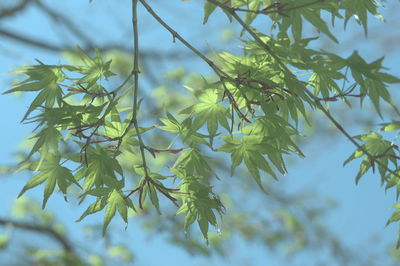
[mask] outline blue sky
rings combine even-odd
[[[319,194],[333,198],[338,202],[338,207],[329,214],[326,223],[350,245],[358,245],[373,235],[377,235],[382,239],[383,247],[396,239],[396,226],[383,227],[391,213],[390,207],[395,203],[394,191],[385,192],[380,185],[380,177],[371,173],[367,174],[356,187],[354,177],[357,172],[357,162],[343,168],[342,163],[354,149],[342,136],[321,136],[305,145],[304,152],[307,158],[298,161],[290,167],[290,174],[281,179],[289,192],[307,188],[314,190]],[[149,242],[139,227],[132,223],[128,230],[131,235],[140,236],[134,239],[134,247],[140,247],[140,254],[137,254],[140,265],[245,265],[246,260],[253,265],[283,265],[282,259],[267,252],[259,245],[249,245],[238,240],[234,255],[226,261],[219,258],[210,259],[199,257],[193,258],[178,248],[167,244],[162,237]],[[72,0],[59,2],[55,8],[68,14],[79,24],[89,32],[92,37],[100,43],[109,42],[121,42],[130,47],[130,11],[114,1],[94,0],[91,5],[84,1]],[[184,3],[177,1],[155,1],[161,16],[167,21],[180,33],[203,48],[209,46],[224,49],[217,30],[227,21],[224,17],[218,16],[211,17],[208,25],[202,27],[202,10],[196,2]],[[393,8],[385,11],[388,22],[383,24],[377,20],[370,19],[371,25],[370,34],[367,40],[353,41],[363,30],[354,23],[350,23],[346,34],[342,35],[344,42],[338,47],[332,46],[333,52],[338,48],[345,55],[349,55],[352,50],[357,49],[361,54],[371,60],[390,53],[384,64],[389,68],[391,73],[399,76],[400,72],[400,55],[398,51],[381,51],[381,37],[388,32],[396,32],[396,22]],[[12,95],[0,95],[0,111],[3,128],[0,132],[0,145],[2,149],[0,159],[2,163],[9,163],[13,161],[12,153],[16,150],[19,144],[30,132],[32,125],[22,125],[18,123],[21,119],[31,99],[25,96],[19,99]],[[31,9],[6,23],[1,23],[0,27],[19,32],[51,42],[75,43],[73,37],[60,34],[56,24],[47,22],[36,9]],[[17,44],[0,36],[0,73],[8,72],[23,63],[34,63],[33,59],[37,58],[46,63],[53,64],[59,62],[59,55]],[[178,43],[173,44],[171,35],[156,28],[154,21],[141,8],[139,20],[143,22],[141,30],[141,46],[149,50],[157,48],[165,51],[184,48]],[[1,197],[0,215],[4,216],[30,174],[25,173],[1,179],[0,193]],[[48,208],[53,211],[72,228],[81,226],[73,223],[83,209],[68,206],[60,198],[54,197],[49,201]],[[0,74],[0,91],[6,91],[13,76]],[[192,64],[194,71],[201,71],[205,74],[211,73],[201,61],[194,59]],[[312,255],[303,256],[297,261],[298,265],[306,265]],[[39,188],[27,195],[40,199],[43,191]],[[352,127],[352,134],[360,133],[360,127]],[[196,27],[196,31],[181,21],[188,21]],[[165,5],[175,5],[179,13],[172,13],[173,9]],[[14,54],[8,51],[19,51]]]

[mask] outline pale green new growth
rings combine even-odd
[[[189,88],[198,102],[193,105],[181,106],[178,114],[167,109],[166,115],[147,128],[138,126],[145,121],[146,106],[140,108],[138,56],[139,47],[135,43],[134,68],[127,80],[115,89],[109,88],[107,80],[114,75],[110,70],[111,61],[105,62],[98,51],[92,57],[80,49],[76,52],[81,60],[81,64],[65,65],[48,65],[41,63],[23,68],[17,72],[29,77],[6,92],[38,92],[22,120],[36,124],[35,142],[22,167],[38,172],[23,188],[20,195],[32,188],[44,183],[43,208],[56,187],[67,197],[70,185],[81,189],[81,201],[93,202],[78,220],[104,209],[104,232],[117,212],[127,224],[129,209],[136,212],[150,202],[161,214],[163,201],[167,200],[178,206],[177,214],[184,214],[184,231],[196,221],[204,238],[208,239],[209,225],[218,228],[218,215],[223,215],[225,208],[208,181],[217,176],[211,156],[227,153],[231,156],[230,176],[238,166],[243,165],[260,188],[268,193],[263,181],[268,176],[278,180],[280,175],[288,172],[285,161],[290,156],[304,157],[298,146],[298,137],[302,135],[300,124],[309,123],[307,115],[318,109],[347,138],[354,144],[356,150],[344,164],[356,159],[362,159],[356,182],[370,170],[378,170],[382,183],[388,188],[395,186],[400,192],[399,147],[382,132],[399,132],[400,121],[383,124],[381,129],[351,137],[328,109],[328,104],[343,100],[351,108],[350,99],[370,100],[380,116],[382,102],[395,106],[387,86],[392,83],[399,83],[400,79],[384,72],[382,64],[383,57],[368,64],[356,51],[346,59],[332,53],[309,48],[309,44],[320,37],[303,38],[303,27],[308,23],[335,42],[340,42],[330,28],[340,21],[345,25],[354,17],[367,33],[370,15],[380,18],[378,10],[379,2],[374,0],[285,0],[278,2],[266,0],[204,0],[204,23],[223,12],[229,20],[242,26],[242,55],[219,52],[212,60],[197,50],[160,18],[145,0],[138,0],[150,14],[180,42],[209,65],[216,78],[207,78],[203,88]],[[146,140],[145,135],[150,133],[175,138],[169,147],[152,147]],[[161,151],[174,158],[160,170],[152,169],[151,162]],[[396,204],[396,210],[387,224],[400,220],[400,207]],[[272,21],[273,29],[267,33],[261,21]],[[130,77],[134,77],[134,93],[128,91]],[[136,27],[141,24],[134,16],[133,23],[136,41],[137,34]],[[65,145],[74,146],[74,152],[64,152]],[[134,14],[138,1],[133,0]],[[226,179],[229,173],[223,173],[221,177]],[[136,196],[137,208],[133,205]]]

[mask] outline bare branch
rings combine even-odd
[[[6,17],[15,15],[20,12],[24,10],[32,1],[30,0],[21,0],[19,4],[11,8],[7,9],[0,9],[0,19],[2,19]]]
[[[24,230],[32,231],[37,233],[44,234],[49,236],[59,243],[61,245],[65,252],[76,255],[74,250],[71,244],[67,239],[67,238],[62,235],[53,229],[53,228],[41,225],[34,225],[30,223],[14,221],[14,220],[0,218],[0,226],[11,226]]]
[[[18,42],[22,44],[32,46],[50,52],[59,53],[63,51],[74,50],[76,49],[76,46],[71,45],[67,46],[63,46],[43,41],[33,38],[27,37],[23,35],[0,28],[0,36],[3,36]],[[176,51],[162,51],[146,50],[141,49],[140,54],[141,58],[148,60],[176,59],[180,59],[190,57],[194,55],[188,52]],[[103,51],[117,50],[125,52],[129,52],[132,50],[130,48],[117,44],[105,44],[97,47],[100,51],[105,52]],[[95,48],[92,46],[83,46],[82,49],[86,52],[92,52]]]
[[[140,131],[137,119],[138,102],[139,78],[140,71],[139,70],[139,46],[138,27],[138,23],[137,8],[138,0],[132,0],[132,25],[134,41],[134,48],[133,46],[134,51],[133,64],[134,84],[134,88],[133,94],[134,96],[132,109],[132,124],[134,125],[140,146],[140,148],[145,178],[148,179],[150,178],[148,172],[146,160],[143,140]],[[125,134],[128,130],[129,126],[125,132]]]
[[[33,0],[39,9],[50,17],[56,22],[60,22],[64,24],[69,31],[79,38],[84,42],[86,46],[90,47],[94,47],[93,42],[86,34],[82,31],[67,17],[53,10],[47,6],[41,1],[37,0]]]

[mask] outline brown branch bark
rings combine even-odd
[[[20,12],[24,10],[32,1],[30,0],[21,0],[19,4],[11,8],[7,9],[0,9],[0,19],[4,19],[3,18],[15,15]]]
[[[53,10],[41,1],[37,0],[33,0],[39,10],[43,12],[57,23],[59,22],[63,24],[68,30],[85,43],[86,46],[90,47],[94,47],[94,43],[92,39],[84,32],[78,27],[66,16]]]
[[[30,46],[50,52],[57,53],[68,50],[75,50],[77,46],[69,45],[65,46],[54,44],[29,37],[13,32],[0,28],[0,36],[8,37],[8,39],[16,41],[24,45]],[[144,59],[152,59],[156,60],[169,59],[177,59],[191,57],[195,56],[192,53],[179,51],[161,51],[147,50],[141,49],[140,56]],[[116,44],[104,44],[96,47],[101,51],[117,50],[130,53],[131,52],[131,48],[123,46]],[[81,47],[85,52],[89,52],[94,51],[95,48],[92,46],[85,46]],[[206,53],[206,50],[201,52]]]
[[[60,244],[65,252],[72,254],[74,254],[74,256],[77,256],[71,244],[67,239],[67,238],[62,235],[53,229],[53,228],[41,225],[29,224],[31,223],[14,221],[14,220],[0,218],[0,226],[7,226],[9,225],[23,230],[32,231],[38,233],[47,235],[53,239]]]

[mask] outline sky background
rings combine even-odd
[[[397,225],[384,226],[393,211],[389,208],[396,202],[394,190],[386,192],[380,185],[380,177],[371,173],[366,174],[358,185],[355,185],[354,178],[358,170],[358,163],[353,163],[343,168],[342,163],[355,149],[342,136],[326,134],[308,140],[303,149],[306,156],[304,160],[298,160],[288,168],[290,173],[282,179],[286,191],[309,189],[335,200],[338,205],[327,217],[326,223],[339,235],[343,236],[343,241],[351,246],[359,246],[364,242],[366,246],[377,242],[376,250],[383,249],[396,240]],[[137,224],[132,220],[127,232],[135,237],[132,241],[133,248],[141,251],[135,253],[137,261],[141,265],[283,265],[282,257],[277,256],[258,245],[249,245],[238,240],[230,258],[224,259],[217,257],[210,258],[198,257],[193,258],[181,249],[168,244],[163,236],[150,240]],[[124,5],[118,5],[116,1],[96,0],[89,4],[85,1],[60,1],[52,7],[73,17],[75,21],[99,43],[121,43],[127,47],[131,47],[130,10]],[[342,34],[342,28],[337,29],[339,40],[344,40],[339,46],[318,42],[325,49],[345,55],[350,55],[355,48],[370,61],[387,54],[384,65],[390,69],[389,73],[400,76],[398,37],[392,35],[398,31],[399,22],[394,11],[398,4],[392,3],[392,8],[382,11],[388,22],[384,24],[376,19],[370,19],[370,34],[367,39],[363,39],[361,27],[354,23],[349,23],[346,34]],[[176,1],[156,1],[154,5],[161,16],[181,34],[201,48],[212,47],[218,51],[226,49],[217,29],[224,25],[229,26],[225,17],[220,14],[212,16],[208,25],[201,25],[203,12],[198,0],[187,3]],[[32,130],[33,126],[18,124],[32,98],[25,96],[18,98],[10,94],[0,96],[0,116],[2,127],[0,131],[0,164],[14,163],[13,153],[17,150],[20,143]],[[5,73],[22,64],[33,64],[35,57],[48,64],[56,64],[61,59],[59,55],[19,44],[0,36],[0,91],[7,91],[14,76]],[[59,43],[76,44],[74,38],[60,31],[57,24],[47,20],[37,9],[31,8],[10,20],[0,22],[0,28],[23,33],[50,43]],[[147,50],[169,51],[184,48],[178,43],[172,43],[171,35],[160,29],[144,10],[140,9],[141,46]],[[25,173],[1,178],[0,195],[0,216],[7,216],[11,206],[20,190],[30,175]],[[54,196],[48,202],[48,209],[55,212],[58,218],[64,221],[70,229],[78,228],[82,225],[73,222],[82,212],[83,208],[67,205],[60,197]],[[210,73],[205,64],[194,58],[189,64],[192,71],[199,71],[206,75]],[[305,265],[312,258],[310,254],[300,256],[292,265]],[[39,200],[42,198],[42,188],[36,188],[27,194]],[[350,124],[351,134],[358,134],[362,128]],[[83,224],[92,222],[100,216],[92,216],[82,222]],[[166,64],[165,69],[178,66]],[[374,236],[378,237],[383,241],[375,242]],[[398,85],[392,87],[393,91],[399,89]]]

